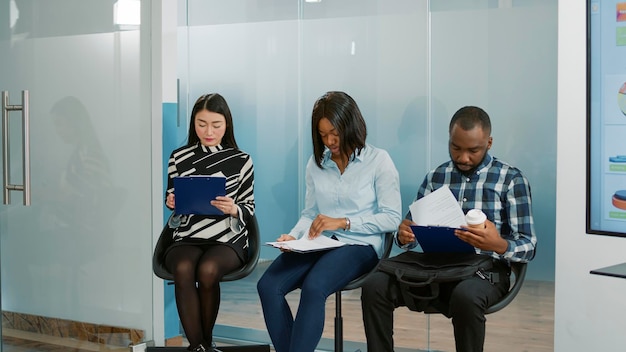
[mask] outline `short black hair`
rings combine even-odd
[[[449,129],[450,134],[454,125],[456,124],[464,130],[467,131],[473,129],[476,125],[480,125],[485,133],[490,136],[491,132],[491,124],[489,116],[484,110],[478,107],[474,106],[466,106],[459,109],[453,116],[450,122]]]

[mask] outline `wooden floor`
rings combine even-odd
[[[554,282],[526,280],[519,294],[511,304],[502,310],[487,316],[487,331],[484,351],[543,352],[553,351],[554,295]],[[395,311],[394,341],[397,348],[404,351],[454,351],[454,340],[450,320],[439,314],[428,315],[421,313],[412,312],[405,308],[400,308]],[[266,331],[255,287],[257,275],[253,274],[249,285],[239,281],[236,287],[222,286],[222,303],[218,317],[218,324],[237,326]],[[360,289],[342,293],[342,302],[344,326],[344,341],[365,342],[360,303]],[[335,299],[334,295],[328,298],[326,309],[326,319],[323,338],[333,341],[334,333]],[[297,291],[287,296],[293,312],[297,309],[299,296]],[[261,263],[259,272],[264,269]]]
[[[553,351],[554,295],[554,282],[527,280],[515,300],[503,310],[487,316],[487,333],[484,351],[541,352]],[[409,311],[406,307],[395,310],[395,329],[394,338],[397,351],[454,351],[454,343],[451,322],[440,314],[428,315]],[[217,324],[224,327],[233,326],[248,329],[257,337],[268,338],[256,291],[256,282],[269,263],[263,261],[254,273],[242,280],[222,284],[222,301]],[[20,336],[4,336],[2,352],[73,351],[109,351],[114,349],[109,346],[95,346],[83,343],[58,341],[54,338],[40,335],[36,337]],[[364,336],[360,304],[360,289],[342,293],[342,300],[344,327],[344,340],[346,346],[358,346],[354,348],[345,347],[345,352],[353,352],[358,348],[365,352]],[[327,300],[326,319],[320,350],[333,351],[335,304],[334,294]],[[293,311],[297,308],[299,296],[298,291],[287,296]]]

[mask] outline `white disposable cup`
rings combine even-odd
[[[468,227],[473,228],[484,228],[486,227],[485,222],[487,219],[486,215],[479,209],[470,209],[466,215],[466,221],[468,225]]]

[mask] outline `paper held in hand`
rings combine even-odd
[[[296,252],[305,253],[303,252],[319,251],[326,250],[339,247],[345,245],[345,243],[338,241],[322,235],[317,237],[314,239],[309,239],[307,235],[304,235],[303,237],[297,240],[276,242],[266,242],[265,244],[273,247],[281,249],[285,249]]]
[[[466,226],[465,216],[458,202],[451,191],[447,186],[444,186],[428,194],[410,205],[411,216],[413,220],[418,226],[411,226],[414,235],[423,252],[429,253],[452,252],[473,252],[476,250],[469,243],[465,242],[456,236],[454,231],[462,226]]]
[[[413,222],[421,226],[442,226],[454,228],[459,228],[461,225],[466,226],[465,215],[458,202],[449,187],[444,185],[440,188],[417,200],[409,206]]]

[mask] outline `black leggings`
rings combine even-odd
[[[234,250],[226,245],[212,245],[208,246],[192,245],[179,245],[169,250],[165,258],[165,264],[168,270],[174,274],[175,296],[177,307],[181,322],[190,346],[194,347],[201,343],[206,343],[209,348],[212,341],[212,332],[215,324],[220,303],[220,288],[219,283],[224,275],[240,267],[242,263]]]

